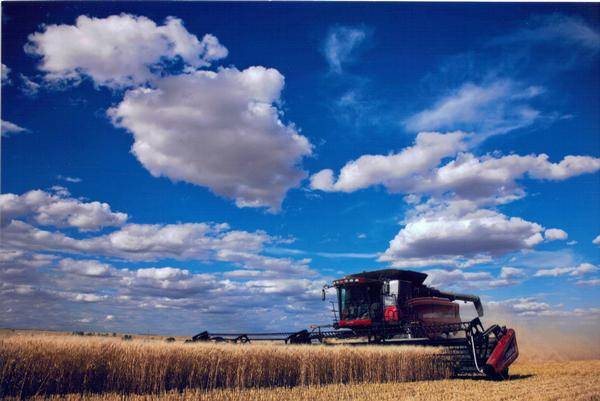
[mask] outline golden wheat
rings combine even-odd
[[[192,389],[207,390],[222,388],[249,388],[311,386],[338,383],[409,381],[446,378],[450,372],[437,350],[419,347],[286,346],[260,345],[176,344],[136,341],[123,342],[117,339],[31,336],[27,337],[13,336],[0,340],[0,397],[80,393],[158,394],[172,390],[180,391]]]
[[[40,397],[30,401],[77,401],[81,400],[94,401],[276,401],[329,401],[333,398],[337,401],[480,401],[510,400],[537,401],[596,401],[600,399],[600,361],[518,364],[513,369],[513,379],[506,381],[498,382],[486,380],[451,380],[423,381],[407,383],[382,383],[336,384],[321,386],[302,386],[290,388],[232,389],[222,389],[206,391],[191,390],[181,393],[173,391],[159,394],[133,395],[126,396],[114,393],[95,395],[70,394],[65,396],[54,396],[49,399]]]

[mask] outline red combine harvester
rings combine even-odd
[[[364,339],[362,344],[421,345],[444,347],[446,359],[457,375],[480,374],[499,379],[508,377],[508,367],[518,358],[518,347],[514,330],[494,324],[485,330],[479,318],[483,315],[483,309],[479,296],[444,292],[423,284],[428,275],[420,272],[392,269],[385,269],[349,275],[323,287],[323,300],[327,289],[335,288],[337,292],[337,309],[333,307],[334,321],[332,325],[312,326],[310,330],[285,333],[215,333],[201,332],[190,341],[222,341],[245,342],[257,340],[283,340],[287,343],[298,344],[327,343],[327,339],[337,339],[336,344],[344,343],[344,340],[353,340],[352,344],[361,344],[355,340]],[[479,317],[469,321],[462,321],[459,312],[459,304],[454,301],[472,302]]]

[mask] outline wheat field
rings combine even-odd
[[[526,401],[600,401],[600,361],[590,361],[553,362],[518,364],[514,366],[511,380],[499,382],[477,379],[424,381],[393,383],[338,384],[319,386],[302,386],[290,388],[228,389],[202,391],[188,390],[181,393],[174,391],[160,394],[128,395],[113,393],[94,395],[69,394],[64,396],[34,397],[30,401],[195,401],[328,401],[334,400],[339,401],[481,401],[521,400]],[[6,401],[17,401],[9,398]]]
[[[332,385],[317,387],[300,387],[289,389],[266,389],[239,391],[218,391],[205,394],[193,393],[181,395],[177,394],[170,394],[166,397],[157,398],[134,398],[130,401],[271,401],[281,400],[292,401],[330,401],[333,397],[337,401],[491,401],[509,400],[530,401],[600,401],[600,361],[573,362],[552,362],[518,365],[514,366],[511,380],[499,382],[482,379],[459,379],[394,383],[377,383],[342,385]],[[104,401],[116,401],[114,395]],[[89,401],[100,401],[98,398]]]
[[[35,395],[44,395],[77,393],[159,394],[170,391],[288,387],[332,384],[401,382],[449,378],[450,370],[442,360],[439,350],[421,347],[403,347],[295,346],[213,344],[187,344],[137,340],[129,341],[107,338],[35,336],[12,336],[0,340],[0,396],[29,397]]]
[[[525,400],[540,401],[561,400],[600,401],[600,360],[548,362],[519,362],[511,367],[511,380],[498,382],[478,378],[468,379],[448,379],[450,373],[441,360],[439,349],[416,347],[287,346],[268,344],[261,345],[199,344],[165,343],[164,338],[139,337],[131,341],[102,337],[78,337],[52,333],[20,334],[0,337],[0,399],[11,401],[26,399],[33,401],[74,401],[78,400],[101,401],[277,401],[281,400],[298,401],[394,401]]]

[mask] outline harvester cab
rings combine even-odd
[[[449,325],[461,323],[459,305],[455,301],[473,302],[479,317],[483,316],[483,309],[479,297],[472,295],[444,292],[422,284],[428,275],[419,272],[391,269],[380,270],[355,274],[333,281],[332,285],[326,285],[323,290],[333,287],[337,290],[337,301],[340,319],[333,323],[336,328],[364,329],[370,327],[410,325]],[[441,334],[445,331],[428,333],[432,335]]]

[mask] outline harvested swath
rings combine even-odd
[[[90,338],[48,338],[40,337],[10,337],[0,341],[0,396],[28,397],[34,395],[81,393],[158,394],[164,391],[193,389],[206,390],[224,388],[242,389],[247,388],[310,386],[338,383],[408,381],[440,379],[451,375],[438,350],[417,347],[284,346],[144,343],[139,341],[123,342],[118,340]]]

